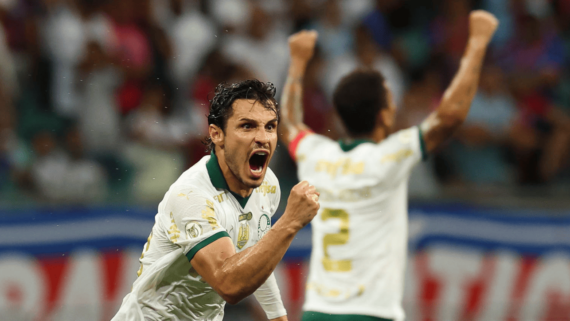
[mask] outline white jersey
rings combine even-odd
[[[301,133],[290,145],[290,152],[297,162],[299,179],[304,180],[315,186],[320,193],[320,210],[312,222],[312,251],[305,300],[303,310],[335,314],[351,314],[366,315],[396,320],[404,320],[404,313],[401,305],[407,250],[407,181],[413,167],[422,157],[424,148],[420,130],[416,127],[393,134],[379,143],[356,141],[350,146],[329,139],[321,135]]]
[[[132,291],[124,298],[121,308],[113,320],[145,321],[150,320],[223,320],[225,301],[201,277],[192,267],[190,262],[196,253],[205,246],[222,237],[230,237],[238,253],[254,245],[267,233],[271,226],[271,218],[277,209],[280,198],[280,190],[278,180],[268,167],[263,184],[247,198],[243,198],[230,192],[217,161],[216,155],[212,154],[203,158],[180,176],[170,188],[159,205],[154,226],[141,255],[139,277],[134,283]],[[268,318],[275,318],[286,314],[276,285],[274,274],[254,293],[268,314]]]

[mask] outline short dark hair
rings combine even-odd
[[[275,113],[279,123],[279,117],[280,111],[279,106],[275,98],[276,90],[275,86],[270,82],[262,82],[256,79],[252,79],[230,84],[222,83],[217,86],[215,90],[214,96],[210,101],[210,105],[208,119],[208,125],[214,124],[219,127],[225,132],[227,121],[233,114],[233,102],[239,99],[251,99],[255,100],[268,109]],[[214,144],[208,134],[203,143],[207,146],[208,153],[214,149]]]
[[[336,87],[333,96],[333,103],[336,110],[350,135],[355,136],[370,134],[374,129],[376,125],[377,116],[380,111],[388,106],[386,89],[384,86],[384,78],[379,71],[371,69],[357,69],[342,78]]]

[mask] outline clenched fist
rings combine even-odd
[[[304,30],[294,34],[289,37],[289,43],[291,58],[293,59],[302,61],[306,63],[311,59],[313,55],[316,42],[318,35],[316,31],[308,31]]]
[[[309,185],[306,181],[303,181],[292,188],[284,214],[281,219],[286,219],[295,228],[300,230],[310,222],[317,213],[318,209],[320,208],[319,199],[319,195],[314,186]]]
[[[492,14],[488,12],[481,10],[476,10],[471,12],[470,17],[470,37],[479,41],[483,42],[484,44],[488,44],[492,38],[494,33],[497,28],[499,23],[496,17]]]

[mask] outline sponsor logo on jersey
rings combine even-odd
[[[191,239],[196,238],[202,235],[203,230],[199,223],[197,222],[188,222],[186,226],[186,234],[188,239]]]
[[[258,224],[258,239],[261,239],[269,230],[271,226],[271,222],[268,215],[267,214],[263,214],[260,218]]]
[[[263,196],[265,196],[268,194],[275,194],[276,192],[277,187],[274,185],[269,185],[267,181],[263,181],[262,185],[257,188],[256,187],[256,192],[261,193],[263,193]]]
[[[331,162],[324,160],[318,160],[315,170],[317,172],[326,172],[334,178],[338,173],[340,168],[340,175],[347,175],[351,174],[358,175],[363,173],[364,169],[364,162],[354,162],[348,158],[342,158],[335,162]]]
[[[382,163],[391,162],[398,162],[404,159],[413,155],[413,151],[410,149],[404,149],[397,151],[397,152],[386,155],[382,158],[380,162]]]

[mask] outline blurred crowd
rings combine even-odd
[[[473,9],[485,9],[499,17],[500,25],[484,64],[479,90],[466,123],[449,144],[416,169],[410,185],[412,195],[435,196],[440,189],[451,186],[499,186],[510,190],[522,186],[566,186],[570,185],[570,0],[176,0],[0,0],[0,198],[3,202],[17,200],[34,203],[156,202],[180,173],[206,154],[201,141],[207,132],[208,101],[218,83],[254,78],[283,86],[288,65],[288,35],[305,28],[319,31],[318,49],[304,80],[305,122],[317,132],[336,139],[344,133],[331,105],[331,93],[339,79],[358,65],[379,69],[387,79],[398,105],[398,129],[419,124],[436,107],[459,64],[468,36],[468,14]],[[285,189],[294,183],[295,169],[285,150],[279,149],[272,165]]]

